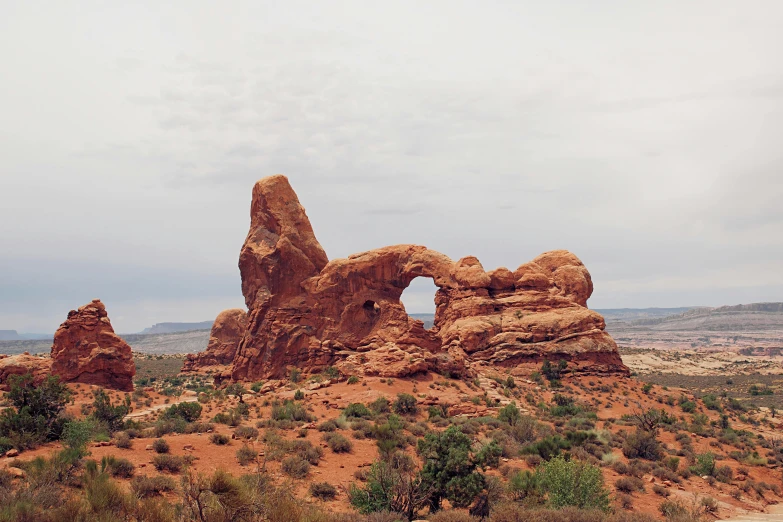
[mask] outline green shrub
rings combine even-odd
[[[582,509],[594,508],[603,511],[609,511],[609,492],[605,489],[603,477],[600,468],[579,460],[565,460],[561,455],[543,463],[537,469],[536,473],[540,475],[540,483],[547,496],[547,503],[555,508],[561,508],[567,506],[573,506]]]
[[[210,442],[216,445],[228,445],[230,442],[230,438],[226,435],[218,433],[213,433],[210,437]]]
[[[374,463],[366,474],[366,484],[361,488],[352,483],[348,495],[351,505],[362,514],[374,514],[372,520],[381,520],[391,522],[397,522],[400,518],[399,514],[385,518],[382,513],[398,513],[403,515],[406,520],[414,520],[416,514],[428,501],[428,487],[419,475],[414,473],[405,459],[389,458]]]
[[[288,400],[281,404],[277,403],[273,404],[271,413],[272,419],[278,421],[285,420],[303,422],[312,422],[316,418],[307,411],[302,404]]]
[[[369,405],[370,409],[374,414],[378,415],[392,412],[391,411],[391,406],[389,400],[384,396],[379,397]]]
[[[569,441],[558,435],[551,435],[553,436],[546,437],[527,446],[523,450],[524,453],[529,454],[537,454],[543,459],[548,461],[561,453],[561,450],[570,449],[571,445]]]
[[[346,453],[352,451],[352,445],[351,441],[342,435],[338,433],[326,433],[323,438],[326,442],[332,451],[336,453]]]
[[[677,472],[679,468],[680,458],[675,456],[671,456],[666,458],[663,462],[664,466],[668,469],[673,472]]]
[[[550,407],[550,414],[556,417],[568,417],[577,415],[584,410],[574,402],[576,401],[571,397],[560,394],[554,394],[553,399],[554,405]]]
[[[623,454],[630,459],[642,458],[653,461],[659,461],[663,456],[663,449],[656,437],[654,432],[650,432],[639,429],[632,433],[627,435],[622,447]]]
[[[7,382],[9,389],[7,396],[11,406],[0,412],[0,436],[5,441],[2,445],[6,446],[10,444],[20,450],[34,447],[42,443],[59,439],[67,419],[60,417],[71,397],[66,384],[60,382],[58,376],[48,376],[41,384],[35,385],[31,374],[9,376]]]
[[[347,381],[347,384],[351,385],[356,384],[361,380],[356,376],[350,376]]]
[[[734,473],[731,467],[727,465],[723,465],[716,468],[715,472],[715,476],[718,481],[726,483],[731,483],[734,477]]]
[[[514,499],[519,501],[524,500],[531,501],[527,503],[537,503],[542,495],[540,480],[540,475],[527,470],[521,470],[513,474],[510,478],[508,488],[510,493]]]
[[[163,411],[160,416],[160,418],[170,420],[180,418],[187,422],[194,422],[200,418],[202,411],[202,406],[197,402],[183,402],[171,406]]]
[[[631,493],[637,491],[644,492],[644,482],[640,478],[634,477],[622,477],[617,479],[615,483],[615,488],[619,491],[626,493]]]
[[[304,393],[301,389],[297,389],[294,395],[294,400],[302,400],[305,398],[305,394]]]
[[[101,469],[106,469],[113,477],[126,478],[131,478],[135,472],[135,465],[128,460],[123,458],[117,458],[113,456],[106,456],[102,458],[101,465]]]
[[[372,437],[376,439],[376,444],[381,455],[385,457],[393,453],[396,449],[405,447],[407,443],[403,433],[403,421],[397,415],[391,414],[385,423],[377,423],[371,427],[370,433]]]
[[[477,451],[473,447],[471,439],[456,426],[451,426],[442,433],[431,432],[418,441],[418,451],[425,463],[421,472],[422,482],[430,492],[429,497],[430,506],[436,509],[440,507],[442,501],[445,497],[455,507],[466,507],[472,503],[485,486],[486,481],[484,475],[478,470],[497,465],[502,449],[493,441]]]
[[[104,423],[111,433],[122,428],[124,418],[130,411],[131,400],[129,395],[126,395],[123,403],[116,405],[112,403],[108,394],[102,388],[94,393],[93,409],[92,416],[96,421]]]
[[[235,429],[234,433],[236,437],[240,439],[244,439],[248,440],[257,438],[259,434],[258,429],[247,426],[240,426]]]
[[[516,425],[520,420],[522,416],[518,408],[515,403],[511,403],[506,406],[500,409],[498,413],[498,419],[502,422],[506,423],[512,426]]]
[[[418,411],[418,407],[416,398],[409,394],[401,393],[397,395],[397,399],[393,406],[395,413],[402,415],[415,415]]]
[[[153,441],[152,445],[155,452],[159,454],[165,454],[169,452],[170,448],[168,443],[164,438],[160,438]]]
[[[677,521],[682,520],[687,521],[694,520],[698,520],[698,517],[691,517],[690,511],[680,501],[668,500],[664,500],[659,506],[659,511],[664,518],[668,520]]]
[[[756,384],[754,384],[749,387],[748,392],[751,396],[773,395],[774,391],[770,388],[765,385],[759,386]]]
[[[1,437],[0,438],[0,456],[4,454],[6,452],[14,447],[12,440],[8,437],[7,436],[3,436]]]
[[[81,421],[71,420],[65,424],[62,431],[61,440],[65,448],[81,452],[83,456],[87,454],[86,447],[95,435],[96,427],[93,421],[89,419]]]
[[[169,492],[175,490],[175,482],[169,477],[160,475],[152,477],[143,475],[134,477],[131,481],[131,489],[135,496],[139,498],[146,498],[158,495],[165,492]]]
[[[334,419],[330,419],[318,425],[317,430],[323,432],[332,432],[336,431],[339,427],[337,423]]]
[[[703,403],[707,409],[715,411],[723,411],[719,399],[713,394],[707,394],[702,397]]]
[[[561,379],[562,373],[566,370],[567,366],[567,361],[560,359],[555,367],[553,366],[549,360],[545,360],[542,365],[540,373],[549,381],[558,381]]]
[[[310,468],[310,463],[300,456],[296,455],[285,458],[282,462],[282,471],[286,474],[294,478],[298,478],[300,479],[305,477],[309,474]]]
[[[160,454],[155,456],[154,455],[152,462],[154,467],[159,471],[167,471],[173,473],[177,473],[181,471],[185,464],[183,457],[165,454]]]
[[[130,449],[132,446],[131,438],[127,432],[123,431],[124,432],[116,432],[114,438],[116,447],[122,449]]]
[[[669,497],[672,493],[667,488],[663,486],[658,484],[654,484],[653,487],[653,492],[656,494],[665,498]]]
[[[714,453],[695,454],[695,464],[691,468],[692,473],[702,476],[714,476],[716,469],[716,462]]]
[[[343,414],[347,419],[354,418],[372,418],[373,414],[364,404],[358,403],[351,403],[344,409]]]
[[[247,393],[243,385],[239,382],[235,382],[230,384],[225,388],[224,393],[229,396],[233,396],[241,400],[242,395]]]
[[[245,466],[250,463],[255,461],[258,454],[258,452],[246,445],[243,445],[236,453],[237,460],[241,466]]]
[[[312,483],[309,488],[309,492],[313,497],[323,501],[332,500],[337,497],[337,492],[336,488],[332,485],[326,482],[322,482],[318,483]]]
[[[684,412],[689,413],[693,413],[696,409],[696,403],[687,399],[685,396],[681,396],[679,402],[680,407]]]

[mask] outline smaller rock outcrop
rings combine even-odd
[[[132,391],[135,367],[130,346],[114,332],[104,305],[100,300],[96,299],[90,303],[70,312],[65,322],[61,324],[55,334],[51,353],[53,374],[60,376],[62,381],[90,384],[123,391]]]
[[[219,374],[230,368],[236,355],[239,344],[247,329],[247,313],[241,309],[229,309],[221,312],[215,320],[211,330],[209,342],[206,351],[187,355],[182,371],[187,372],[201,371]]]
[[[8,378],[13,375],[18,375],[31,374],[33,377],[33,382],[38,383],[42,382],[46,376],[51,374],[51,367],[52,361],[48,358],[33,356],[26,352],[25,353],[11,356],[0,355],[0,390],[9,390]]]

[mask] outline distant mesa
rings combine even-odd
[[[286,177],[279,175],[261,179],[253,188],[250,229],[240,253],[239,264],[247,312],[239,310],[221,313],[213,326],[207,352],[189,355],[185,368],[189,371],[220,368],[215,374],[218,380],[252,380],[284,376],[293,367],[312,373],[333,365],[347,374],[401,377],[429,371],[470,376],[483,366],[506,367],[513,373],[524,366],[549,361],[566,360],[573,372],[628,375],[613,339],[606,333],[603,316],[585,307],[594,287],[589,273],[577,256],[565,250],[547,252],[513,270],[501,268],[486,272],[476,257],[465,257],[456,262],[438,252],[419,245],[390,246],[330,261],[316,238],[309,219]],[[409,316],[399,298],[415,277],[430,277],[438,288],[435,298],[436,312],[430,329],[421,321]]]
[[[634,320],[627,320],[621,325],[611,325],[615,328],[643,329],[661,331],[691,331],[696,330],[719,331],[774,330],[783,328],[783,303],[777,302],[768,302],[716,307],[696,307],[685,310],[680,313],[657,317],[638,318]]]
[[[50,358],[36,357],[24,354],[0,358],[0,386],[7,386],[7,377],[12,374],[32,373],[36,380],[40,380],[49,374],[57,375],[65,382],[75,382],[98,385],[108,388],[124,391],[132,391],[135,368],[130,346],[114,332],[104,305],[100,300],[96,299],[76,310],[71,310],[68,316],[55,333]]]
[[[205,321],[201,322],[190,323],[186,322],[170,322],[158,323],[150,327],[144,329],[140,334],[162,334],[184,332],[198,330],[209,330],[213,325],[213,321]]]
[[[23,339],[19,335],[16,330],[0,330],[0,341],[11,340],[19,340]]]

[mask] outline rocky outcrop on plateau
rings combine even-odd
[[[114,332],[104,305],[100,300],[96,299],[76,310],[71,310],[65,322],[61,324],[55,334],[51,351],[52,373],[59,376],[63,381],[98,385],[108,388],[124,391],[132,391],[135,372],[135,364],[132,358],[131,347]]]
[[[245,380],[283,376],[292,367],[314,372],[333,364],[346,373],[388,376],[404,376],[433,370],[463,375],[484,364],[514,369],[521,364],[564,359],[573,371],[628,374],[611,337],[605,331],[603,316],[585,307],[594,287],[589,273],[577,256],[563,250],[548,252],[513,270],[500,268],[487,272],[476,257],[465,257],[455,262],[443,254],[418,245],[395,245],[329,261],[317,240],[309,220],[285,176],[272,176],[258,181],[253,190],[250,229],[238,259],[247,311],[246,328],[231,328],[211,350],[193,357],[187,368],[193,371],[210,366],[218,352],[227,356],[237,344],[230,371],[230,379]],[[409,317],[400,300],[401,294],[416,277],[430,277],[437,287],[434,326],[427,331],[421,321]],[[223,311],[212,332],[223,332],[224,315]]]

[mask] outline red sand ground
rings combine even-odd
[[[431,374],[412,379],[395,379],[389,384],[385,379],[365,378],[358,384],[336,383],[311,392],[303,382],[304,403],[318,419],[307,431],[307,440],[324,448],[324,457],[305,480],[293,480],[280,473],[280,462],[268,461],[263,464],[265,470],[281,483],[290,482],[300,496],[310,502],[318,502],[309,496],[307,489],[311,482],[328,482],[338,487],[338,497],[328,505],[332,511],[350,511],[346,493],[358,468],[370,465],[378,456],[374,440],[352,440],[353,450],[348,454],[334,454],[325,444],[315,426],[322,421],[338,417],[344,407],[353,402],[368,403],[383,395],[393,401],[398,393],[409,393],[419,397],[420,403],[437,401],[458,404],[472,416],[497,414],[497,408],[475,405],[464,397],[483,397],[485,390],[491,398],[498,397],[505,403],[509,402],[490,379],[481,379],[481,387],[469,387],[467,383]],[[574,390],[576,399],[597,405],[597,428],[617,432],[634,428],[610,423],[606,427],[604,420],[619,420],[622,415],[650,407],[661,408],[677,416],[684,415],[678,407],[659,403],[655,398],[668,395],[678,398],[683,390],[655,386],[649,395],[642,392],[640,383],[632,379],[604,377],[570,377],[562,383]],[[218,446],[209,442],[210,433],[198,434],[170,434],[163,437],[169,442],[172,455],[191,454],[197,458],[191,467],[198,473],[209,473],[222,468],[235,476],[258,471],[262,463],[241,467],[234,456],[243,443],[233,439],[228,446]],[[701,477],[694,476],[682,482],[681,490],[675,483],[671,488],[672,498],[682,498],[689,503],[695,494],[715,497],[719,502],[718,518],[726,518],[747,511],[762,511],[766,505],[743,494],[739,501],[729,495],[737,487],[717,482],[714,487]],[[112,446],[90,447],[90,458],[99,459],[107,454],[126,458],[137,466],[136,474],[158,475],[151,462],[155,452],[145,449],[155,438],[136,438],[129,450]],[[270,418],[271,406],[262,404],[275,399],[294,398],[294,384],[280,383],[281,387],[270,393],[245,395],[244,401],[250,406],[250,417],[243,425],[254,426],[257,420]],[[633,493],[633,510],[658,515],[658,506],[663,499],[652,491],[653,483],[661,484],[660,480],[645,476],[646,493]],[[548,403],[554,393],[524,379],[516,378],[522,399],[516,401],[525,414],[535,415],[537,410],[523,399],[529,392]],[[146,413],[148,420],[153,420],[161,407],[190,397],[172,398],[148,390],[149,405],[134,411],[134,418]],[[91,404],[93,387],[85,385],[71,385],[76,401],[68,408],[68,412],[81,417],[83,405]],[[781,484],[781,467],[749,467],[752,480]],[[737,448],[725,445],[721,448],[709,445],[716,440],[691,434],[696,453],[708,452],[725,454]],[[205,421],[237,404],[237,398],[229,398],[219,403],[215,400],[205,405],[201,419]],[[50,443],[35,450],[24,452],[17,458],[27,460],[61,449],[60,443]],[[756,428],[733,421],[733,428],[763,433],[767,436],[780,436],[780,431],[767,428]],[[530,468],[523,458],[504,459],[501,464],[520,469]],[[606,483],[612,490],[618,475],[609,467],[602,467]],[[661,432],[660,439],[669,447],[680,448],[672,433]],[[215,431],[231,436],[233,428],[215,423]],[[720,465],[728,464],[735,470],[741,465],[727,457]],[[780,499],[768,491],[766,503],[777,503]],[[263,442],[251,442],[251,447],[264,452]],[[298,429],[280,433],[285,437],[294,438]],[[124,397],[123,393],[110,392],[116,402]],[[718,413],[702,409],[713,420],[718,418]],[[426,407],[420,409],[419,420],[426,420]],[[14,459],[2,458],[0,466],[8,466]],[[614,449],[620,460],[626,460],[619,449]],[[579,389],[579,384],[590,387],[589,393]],[[191,452],[183,448],[188,445],[194,446]],[[342,431],[350,439],[350,430]],[[610,391],[598,391],[601,386]]]

